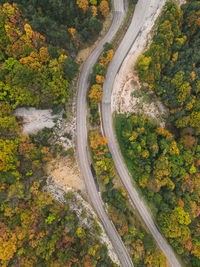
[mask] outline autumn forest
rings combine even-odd
[[[57,202],[50,193],[43,190],[45,183],[45,172],[43,166],[56,155],[56,149],[50,145],[48,141],[50,134],[47,130],[35,137],[22,135],[21,123],[13,115],[14,110],[21,106],[33,106],[43,108],[54,108],[59,105],[64,106],[70,96],[72,80],[77,73],[79,67],[75,60],[78,51],[88,37],[95,38],[101,29],[103,19],[109,15],[109,3],[105,1],[100,2],[94,1],[73,1],[69,0],[69,9],[59,1],[44,1],[40,6],[39,1],[0,1],[0,133],[0,266],[81,266],[114,266],[107,252],[107,248],[100,240],[101,229],[93,218],[87,219],[91,222],[83,225],[82,221],[87,215],[84,209],[80,218],[71,207],[77,200],[73,194],[66,194],[64,203]]]
[[[36,134],[24,135],[22,118],[13,115],[18,107],[33,107],[37,109],[51,109],[54,114],[62,112],[61,118],[66,118],[66,108],[75,96],[76,86],[82,66],[77,59],[79,52],[93,45],[108,20],[112,6],[112,0],[0,0],[0,266],[39,267],[80,267],[115,267],[119,264],[112,259],[109,248],[102,240],[102,228],[97,218],[85,208],[81,202],[87,202],[87,197],[80,198],[75,192],[66,192],[60,202],[47,189],[47,174],[44,166],[54,158],[69,155],[73,158],[73,148],[65,151],[61,144],[52,144],[53,130],[45,128]],[[167,1],[154,27],[152,40],[137,61],[136,68],[142,89],[152,93],[164,106],[168,112],[164,125],[146,115],[137,112],[129,114],[115,114],[114,125],[120,148],[134,184],[150,209],[160,231],[174,250],[183,266],[200,267],[200,78],[200,2],[196,0],[188,0],[180,7],[173,1]],[[114,56],[117,44],[105,43],[98,61],[94,64],[88,83],[89,87],[87,96],[88,112],[88,149],[95,181],[108,215],[122,240],[135,267],[169,267],[167,259],[158,246],[137,212],[130,204],[129,197],[116,171],[113,158],[108,148],[108,140],[101,133],[101,104],[104,84],[108,67]],[[134,7],[137,1],[129,0],[128,3]]]
[[[149,90],[153,90],[168,109],[170,114],[164,127],[158,125],[156,121],[144,115],[132,114],[128,118],[124,115],[119,115],[116,120],[116,129],[122,152],[132,175],[138,186],[150,204],[160,229],[174,249],[189,266],[200,267],[200,176],[199,172],[200,160],[200,93],[200,73],[199,69],[200,55],[199,47],[200,43],[200,7],[198,1],[187,1],[188,3],[183,5],[179,8],[172,2],[167,3],[158,22],[157,31],[149,48],[144,54],[139,57],[137,65],[139,76],[144,86],[149,86]]]

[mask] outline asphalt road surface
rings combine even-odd
[[[78,92],[77,99],[77,145],[80,163],[81,168],[84,178],[89,197],[96,212],[111,242],[120,261],[122,266],[129,267],[133,266],[132,261],[120,237],[111,221],[109,219],[104,209],[103,204],[96,187],[93,176],[91,171],[90,164],[88,157],[87,144],[87,124],[86,120],[87,112],[87,108],[86,99],[88,87],[88,80],[93,66],[96,62],[99,56],[103,50],[103,46],[105,42],[110,42],[116,33],[126,13],[124,9],[125,5],[123,0],[114,0],[114,11],[112,24],[107,34],[92,53],[85,63],[83,67],[82,71],[80,75]]]
[[[137,5],[135,11],[131,24],[125,36],[116,52],[114,57],[108,68],[107,75],[104,85],[103,93],[102,110],[102,115],[104,132],[109,141],[108,142],[109,149],[112,155],[116,168],[125,187],[132,201],[136,207],[146,225],[159,246],[167,258],[169,262],[173,267],[177,267],[182,266],[177,259],[175,254],[170,246],[165,239],[161,234],[158,229],[153,220],[150,212],[140,197],[132,182],[129,173],[121,155],[117,141],[114,133],[113,126],[111,110],[111,99],[112,89],[114,82],[116,76],[126,56],[137,38],[140,34],[143,26],[146,20],[153,17],[156,13],[156,11],[161,4],[163,5],[164,1],[158,0],[139,0]]]

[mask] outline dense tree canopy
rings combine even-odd
[[[100,134],[101,133],[97,130],[89,132],[89,140],[94,166],[95,173],[102,192],[102,197],[104,202],[108,204],[108,209],[110,217],[123,240],[127,248],[130,253],[134,266],[138,267],[142,266],[153,267],[151,266],[160,267],[167,267],[168,265],[166,257],[159,250],[156,246],[153,240],[151,235],[147,233],[141,223],[133,212],[131,208],[125,191],[122,186],[117,185],[115,174],[114,163],[111,155],[108,150],[107,143],[108,140]]]
[[[199,1],[188,1],[188,4],[182,5],[182,9],[177,8],[175,4],[171,2],[167,3],[165,10],[159,21],[158,28],[158,33],[154,36],[152,45],[150,47],[138,60],[137,68],[139,72],[140,78],[149,83],[150,87],[155,89],[156,93],[169,108],[171,113],[170,120],[174,122],[176,127],[180,128],[189,127],[198,127],[200,119],[200,74],[199,70],[200,54],[199,49],[200,41],[199,28],[200,26]]]
[[[102,16],[106,17],[109,13],[110,0],[103,0],[105,1],[97,0],[45,0],[41,1],[33,0],[0,0],[0,5],[6,2],[13,3],[17,3],[19,7],[27,17],[29,21],[32,28],[37,31],[46,36],[48,42],[55,46],[59,46],[68,50],[72,53],[77,51],[81,43],[84,43],[88,41],[88,39],[94,38],[98,34],[102,27]]]
[[[63,101],[63,104],[68,97],[70,89],[70,83],[74,76],[72,72],[71,77],[68,72],[66,75],[67,66],[70,64],[78,64],[69,62],[69,58],[65,53],[65,51],[48,45],[45,41],[45,37],[37,32],[33,31],[29,24],[25,23],[24,16],[15,4],[11,5],[7,3],[0,8],[0,24],[1,22],[0,43],[0,100],[10,105],[11,108],[14,109],[19,106],[46,106],[50,107]],[[52,56],[52,48],[54,52]]]
[[[174,2],[168,1],[157,24],[157,31],[149,48],[138,60],[137,69],[142,82],[147,82],[150,88],[155,90],[157,95],[169,109],[170,115],[165,128],[158,126],[157,122],[144,116],[134,114],[128,117],[123,115],[117,117],[116,128],[121,148],[130,170],[141,189],[151,203],[159,225],[163,233],[168,239],[170,243],[186,262],[188,266],[196,267],[200,266],[200,188],[200,133],[199,129],[200,119],[200,73],[199,69],[200,55],[199,51],[200,9],[199,1],[188,1],[179,9]]]
[[[52,132],[46,129],[34,136],[24,136],[21,132],[20,119],[14,117],[13,112],[19,106],[33,106],[52,107],[60,103],[64,103],[68,97],[69,93],[70,83],[77,71],[78,66],[65,50],[48,44],[44,35],[32,29],[34,25],[34,18],[30,25],[16,4],[5,3],[0,7],[0,266],[4,267],[9,266],[53,266],[57,267],[70,266],[116,266],[111,260],[107,252],[107,247],[101,242],[100,237],[101,230],[96,220],[83,209],[82,205],[72,193],[66,194],[66,199],[62,204],[56,201],[49,192],[44,191],[46,176],[43,165],[57,154],[57,147],[52,146],[49,141]],[[62,9],[61,1],[19,1],[30,16],[37,16],[33,11],[39,14],[44,10],[51,9],[51,16],[55,11],[49,3],[54,4],[60,14],[67,11]],[[42,20],[41,24],[46,27],[44,23],[48,23],[47,16],[39,15],[35,22]],[[72,27],[67,34],[71,34],[72,38],[76,38],[76,33]],[[65,28],[60,34],[67,36]],[[72,6],[76,5],[75,1],[70,1]],[[81,215],[74,211],[82,210]],[[43,7],[37,9],[39,2]],[[78,6],[74,9],[82,12]],[[50,32],[49,39],[53,38]],[[57,27],[54,28],[56,34]]]

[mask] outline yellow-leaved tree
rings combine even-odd
[[[89,6],[88,1],[89,0],[77,0],[77,2],[76,2],[79,7],[80,8],[85,12],[86,12]]]
[[[101,2],[99,6],[100,10],[102,14],[105,18],[108,17],[109,13],[109,5],[107,1],[105,0],[101,1]]]

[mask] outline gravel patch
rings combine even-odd
[[[14,113],[14,116],[22,117],[23,121],[23,133],[26,134],[35,134],[40,130],[41,130],[46,127],[49,128],[53,128],[55,124],[53,120],[57,117],[56,116],[51,114],[52,112],[52,110],[51,109],[41,110],[31,107],[32,108],[27,108],[21,107],[23,108],[17,108]]]

